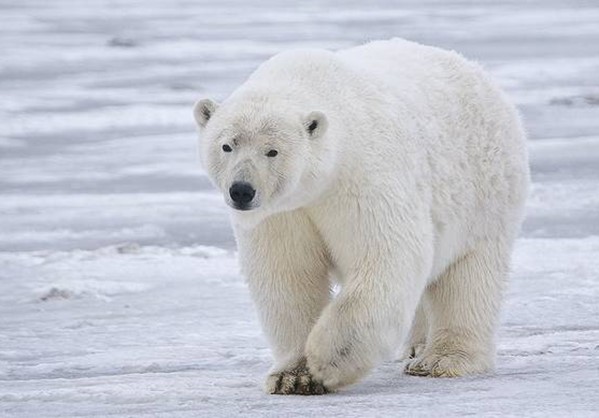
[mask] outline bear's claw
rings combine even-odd
[[[303,361],[296,367],[290,370],[285,370],[268,376],[266,384],[266,389],[269,394],[282,394],[287,395],[291,394],[304,395],[322,395],[329,392],[327,388],[321,383],[315,380],[311,374]]]

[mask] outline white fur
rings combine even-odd
[[[405,370],[414,375],[457,376],[488,371],[493,367],[495,329],[512,246],[521,222],[529,181],[525,136],[515,110],[481,68],[455,53],[394,38],[340,51],[304,50],[281,53],[266,62],[220,106],[205,100],[198,103],[195,114],[202,131],[202,159],[211,178],[227,198],[231,181],[246,180],[257,188],[252,211],[232,211],[241,264],[275,358],[265,389],[272,393],[319,393],[313,384],[332,390],[359,380],[378,362],[407,341],[417,354]],[[334,279],[341,285],[340,293],[334,299],[329,292]],[[224,153],[221,148],[224,143],[236,143],[234,152]],[[264,157],[270,147],[280,152],[276,158]],[[320,121],[315,133],[307,130],[313,120]]]

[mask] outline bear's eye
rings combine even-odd
[[[222,150],[225,152],[231,152],[232,150],[232,149],[228,144],[224,144],[222,147]]]
[[[269,157],[274,157],[278,155],[278,151],[273,149],[274,150],[271,150],[265,155]]]

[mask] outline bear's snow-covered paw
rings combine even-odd
[[[317,380],[325,383],[328,388],[336,389],[347,384],[342,377],[342,372],[334,362],[325,362],[310,356],[308,362],[310,372]]]
[[[479,355],[473,355],[463,351],[454,351],[449,353],[423,353],[421,356],[409,361],[405,369],[405,373],[416,376],[445,377],[457,377],[488,372],[492,367],[492,362]]]
[[[306,361],[304,358],[296,367],[271,374],[267,377],[265,385],[265,391],[270,394],[282,394],[287,395],[291,394],[304,395],[322,395],[330,392],[322,383],[314,379],[306,365]]]
[[[350,339],[343,335],[334,337],[330,333],[322,332],[323,328],[317,326],[313,330],[306,345],[306,351],[307,367],[316,380],[323,383],[328,390],[332,391],[337,389],[354,383],[360,379],[372,366],[368,362],[370,353],[359,343]]]

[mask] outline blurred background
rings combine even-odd
[[[437,0],[395,1],[151,0],[0,0],[0,416],[82,416],[86,415],[217,416],[238,413],[270,415],[331,412],[348,416],[394,416],[397,410],[430,415],[441,404],[445,415],[473,414],[591,416],[598,411],[599,312],[599,2],[578,0],[448,1]],[[514,257],[514,269],[500,334],[497,376],[452,382],[402,377],[401,365],[391,362],[379,367],[368,381],[340,395],[309,401],[264,397],[257,388],[270,358],[235,260],[235,246],[224,204],[198,165],[196,132],[191,110],[197,98],[225,99],[262,61],[280,51],[298,47],[343,48],[390,37],[400,37],[457,51],[487,67],[521,110],[528,131],[533,180],[528,215]]]

